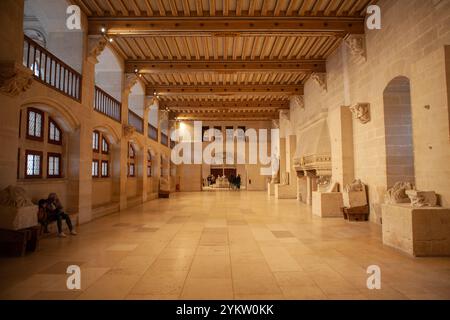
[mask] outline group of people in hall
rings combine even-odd
[[[240,190],[241,184],[241,176],[238,174],[237,176],[231,175],[228,178],[230,189],[235,190]]]

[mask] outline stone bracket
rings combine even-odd
[[[14,97],[28,90],[31,86],[33,82],[33,72],[29,69],[22,65],[15,62],[0,62],[0,92],[8,96]]]
[[[355,119],[359,120],[362,124],[366,124],[366,123],[370,122],[371,118],[370,113],[370,104],[368,103],[359,103],[355,105],[350,107],[349,107]]]

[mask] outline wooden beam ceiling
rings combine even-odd
[[[278,35],[287,33],[292,35],[311,34],[323,35],[326,34],[333,34],[339,37],[343,37],[347,34],[364,34],[364,17],[279,17],[272,19],[257,17],[248,18],[228,17],[131,17],[126,17],[89,17],[89,34],[96,35],[102,34],[101,29],[106,27],[108,35],[112,36],[116,35],[125,36],[175,36],[179,35],[190,36],[202,34],[211,35],[243,34],[260,35]]]
[[[228,109],[232,112],[248,110],[257,111],[257,110],[278,109],[289,109],[290,104],[288,100],[275,100],[273,101],[248,101],[244,102],[234,101],[160,101],[159,105],[161,109],[178,110],[189,110],[193,112],[197,111],[214,110],[221,110],[224,108]]]
[[[326,60],[270,60],[266,59],[262,60],[242,60],[212,61],[203,59],[201,60],[183,60],[185,61],[171,60],[162,61],[154,60],[127,60],[125,70],[129,73],[135,72],[142,73],[167,73],[168,71],[175,72],[181,72],[204,71],[208,72],[213,71],[221,72],[222,71],[237,71],[241,72],[250,71],[272,71],[276,72],[285,71],[313,73],[314,72],[326,72]]]
[[[102,27],[106,29],[105,36],[113,39],[111,46],[124,60],[126,73],[139,73],[149,95],[157,94],[161,107],[170,110],[172,115],[181,118],[212,120],[225,119],[266,120],[278,117],[278,109],[289,109],[289,96],[303,94],[304,85],[312,73],[326,73],[326,61],[339,46],[348,34],[363,34],[366,7],[378,1],[376,0],[72,0],[88,15],[88,32],[92,35],[100,35]]]
[[[147,85],[146,95],[154,95],[154,94],[167,96],[170,95],[207,94],[215,94],[219,95],[222,94],[231,95],[251,93],[266,93],[275,94],[298,95],[303,95],[304,90],[303,85],[276,85],[272,84],[268,85],[254,85],[251,84],[247,85],[200,85],[196,86],[190,85]]]

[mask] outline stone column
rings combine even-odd
[[[2,47],[0,51],[0,141],[2,148],[2,152],[0,152],[0,189],[16,184],[17,178],[16,170],[17,166],[19,139],[19,110],[21,102],[21,94],[31,87],[32,83],[32,72],[23,66],[23,24],[24,4],[24,0],[2,0],[0,3],[0,43]]]
[[[147,170],[147,165],[149,148],[148,135],[148,123],[150,107],[153,103],[153,98],[145,97],[144,105],[143,122],[144,126],[143,131],[144,139],[143,148],[142,171],[143,175],[142,176],[142,202],[147,201],[148,193],[149,188],[151,188],[151,182],[148,177]]]
[[[350,183],[354,180],[354,166],[353,143],[353,125],[352,114],[349,108],[345,106],[343,106],[329,111],[328,120],[331,142],[332,168],[332,173],[333,181],[338,182],[340,185],[341,190],[346,185]]]
[[[312,205],[312,193],[317,190],[317,179],[315,175],[311,172],[306,172],[307,186],[307,197],[306,202],[308,205]]]
[[[130,140],[135,133],[134,127],[128,125],[128,101],[131,89],[137,81],[137,76],[133,74],[124,74],[125,81],[123,81],[124,85],[122,89],[121,100],[122,107],[121,112],[121,119],[123,131],[122,134],[122,138],[120,141],[120,166],[121,170],[120,173],[119,194],[120,210],[123,210],[127,208],[127,187],[128,165],[128,144]]]

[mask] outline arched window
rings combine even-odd
[[[97,178],[110,178],[110,161],[111,163],[110,154],[110,144],[106,136],[102,133],[96,130],[94,130],[92,138],[93,157],[92,166],[92,177]]]
[[[27,117],[20,116],[19,131],[19,142],[18,157],[17,178],[33,179],[42,178],[61,178],[64,176],[63,165],[63,153],[64,149],[63,140],[63,131],[56,121],[51,118],[49,114],[39,109],[30,107],[26,109]],[[21,133],[24,127],[27,135],[23,136]],[[44,125],[48,123],[47,127]]]
[[[60,128],[52,118],[49,118],[48,140],[48,142],[54,144],[58,144],[58,145],[62,143],[62,132]]]
[[[135,150],[132,144],[130,143],[129,142],[128,149],[128,177],[134,177],[136,176],[135,157],[136,157]]]
[[[107,139],[103,136],[102,139],[102,153],[105,154],[109,154],[109,143]]]

